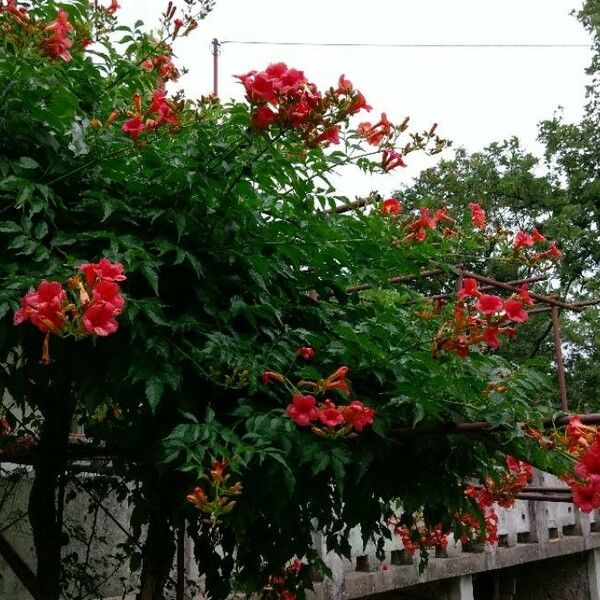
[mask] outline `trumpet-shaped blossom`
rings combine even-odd
[[[341,129],[339,125],[334,125],[329,127],[316,137],[312,143],[314,145],[318,145],[323,142],[331,143],[335,144],[339,144],[340,142],[339,134]]]
[[[120,288],[115,282],[107,280],[100,280],[93,289],[92,302],[103,302],[112,309],[115,316],[121,313],[124,305],[124,299],[120,293]]]
[[[520,323],[524,323],[528,318],[528,314],[523,308],[522,303],[517,300],[509,299],[504,302],[504,310],[507,318],[511,321]]]
[[[365,426],[373,423],[374,411],[372,408],[364,406],[362,402],[355,400],[347,406],[340,407],[339,409],[346,423],[347,423],[353,427],[356,432],[361,432]]]
[[[113,263],[103,257],[98,263],[87,263],[81,265],[77,268],[84,273],[88,286],[93,287],[97,280],[101,280],[117,282],[126,280],[122,263]]]
[[[113,306],[102,301],[91,303],[84,311],[82,320],[84,329],[88,333],[94,333],[100,336],[107,336],[117,331],[118,327],[118,322],[114,319],[115,313]]]
[[[388,214],[395,215],[401,213],[403,209],[403,205],[401,201],[395,198],[387,198],[382,204],[379,211],[383,214]]]
[[[531,237],[534,243],[536,243],[546,241],[547,238],[539,232],[537,228],[533,227]]]
[[[486,315],[492,315],[499,312],[503,309],[503,300],[499,296],[488,294],[482,294],[475,305],[476,309],[480,312]]]
[[[69,15],[63,8],[59,8],[56,19],[46,26],[45,31],[50,33],[50,36],[43,40],[43,48],[46,55],[52,58],[60,58],[66,61],[72,61],[72,56],[69,50],[72,45],[72,41],[67,37],[70,32],[73,31],[73,27],[69,21]]]
[[[291,402],[287,407],[286,411],[288,415],[297,425],[302,427],[307,426],[313,421],[316,421],[319,417],[319,411],[316,406],[316,400],[313,395],[294,394]]]
[[[262,130],[266,128],[277,120],[278,116],[275,112],[268,107],[264,106],[256,110],[253,114],[251,120],[252,126],[258,131]]]
[[[486,214],[484,209],[477,203],[469,203],[468,206],[471,212],[472,223],[479,229],[484,230],[486,223]]]
[[[281,383],[285,381],[285,379],[283,375],[279,373],[271,371],[264,371],[261,375],[261,379],[264,384],[267,385],[272,382],[277,382]]]
[[[331,400],[325,400],[319,412],[319,420],[327,427],[331,429],[336,427],[344,422],[344,416],[340,410],[335,406]]]
[[[346,376],[349,370],[347,366],[341,366],[332,374],[320,382],[320,387],[322,391],[328,391],[338,389],[346,395],[350,395],[350,390],[346,380]]]
[[[407,164],[404,162],[403,155],[392,149],[384,149],[382,155],[382,162],[381,164],[383,171],[388,172],[398,167],[407,167]]]
[[[599,487],[599,494],[600,492],[600,446],[596,444],[591,447],[591,448],[581,455],[575,469],[575,473],[579,476],[590,481]]]
[[[208,502],[208,498],[202,487],[196,486],[192,493],[186,496],[186,500],[195,506],[197,509],[202,510],[207,506]]]
[[[61,284],[56,282],[49,282],[45,280],[41,282],[36,290],[28,293],[21,300],[21,307],[15,312],[13,323],[18,325],[27,320],[30,320],[32,324],[44,333],[60,331],[65,323],[66,319],[65,310],[64,310],[67,299],[66,293]]]
[[[518,231],[515,236],[513,246],[516,251],[522,248],[531,247],[534,245],[534,241],[531,235],[526,232],[522,231]]]
[[[307,361],[314,357],[315,353],[315,351],[312,347],[302,346],[300,347],[299,347],[297,351],[297,355]]]
[[[136,116],[138,117],[133,117],[124,122],[121,127],[122,131],[128,135],[135,141],[139,136],[147,128],[140,116]]]
[[[600,505],[600,494],[598,489],[595,485],[587,483],[585,484],[576,483],[576,482],[571,485],[573,496],[573,502],[577,508],[578,508],[583,512],[590,512],[595,509]]]
[[[467,297],[471,297],[478,298],[482,295],[478,288],[478,284],[476,280],[472,278],[465,278],[462,283],[462,287],[459,291],[457,295],[459,299],[463,299]]]
[[[535,303],[534,302],[530,295],[528,291],[528,287],[526,283],[524,283],[521,287],[519,294],[519,300],[522,304],[527,305],[532,305]]]

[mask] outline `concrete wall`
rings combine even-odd
[[[462,600],[466,597],[470,600],[590,600],[590,584],[588,576],[588,553],[579,553],[574,555],[534,562],[510,568],[484,572],[465,578],[442,580],[410,587],[379,595],[371,596],[371,600],[415,600],[419,599],[436,600]]]
[[[415,560],[405,554],[401,542],[397,537],[386,544],[384,561],[376,560],[373,546],[363,548],[358,531],[353,533],[351,561],[326,554],[318,535],[315,544],[332,570],[333,578],[315,584],[314,600],[346,600],[384,594],[386,598],[430,598],[434,600],[471,600],[558,599],[600,600],[600,536],[597,515],[582,515],[569,503],[521,502],[508,510],[499,510],[501,544],[469,550],[451,542],[445,556],[431,555],[429,567],[420,574]],[[126,562],[119,562],[120,545],[127,541],[129,506],[120,504],[113,495],[104,500],[105,509],[93,512],[94,502],[81,493],[66,505],[65,517],[69,526],[78,528],[82,534],[89,534],[95,522],[96,539],[89,548],[89,563],[103,573],[98,579],[99,592],[80,594],[75,590],[65,598],[121,597],[135,587]],[[8,501],[2,505],[3,492],[11,484],[6,480],[0,480],[0,531],[26,511],[31,479],[25,478]],[[28,520],[24,517],[3,533],[34,569],[34,557]],[[25,600],[30,597],[0,558],[0,599]],[[88,551],[86,544],[72,541],[65,551],[65,564],[83,562]],[[187,576],[194,579],[190,542],[186,543]],[[552,478],[539,473],[538,482],[554,486],[559,483]]]
[[[67,501],[65,509],[65,519],[67,527],[74,530],[78,529],[83,536],[88,536],[94,526],[96,534],[89,548],[89,563],[99,574],[92,583],[99,588],[96,594],[85,593],[74,588],[64,597],[80,600],[84,598],[103,598],[107,596],[116,596],[121,597],[123,593],[132,589],[135,582],[131,579],[128,562],[121,562],[118,556],[121,552],[120,545],[127,541],[127,535],[116,525],[116,521],[128,530],[129,507],[118,502],[114,496],[110,496],[103,501],[106,510],[98,510],[95,515],[94,502],[84,493],[79,493],[74,499]],[[35,557],[29,521],[25,513],[31,486],[31,478],[25,477],[13,491],[10,481],[0,478],[0,504],[6,491],[10,491],[6,501],[0,509],[0,532],[27,562],[31,569],[35,571]],[[0,558],[0,600],[32,600],[30,596],[20,583],[6,563]],[[88,550],[87,545],[78,541],[73,537],[65,547],[64,558],[66,569],[77,563],[84,563]],[[64,493],[68,500],[71,490],[67,488]]]

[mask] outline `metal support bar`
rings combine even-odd
[[[462,273],[463,277],[475,279],[477,282],[493,285],[499,288],[508,290],[515,293],[519,293],[520,289],[504,282],[497,281],[491,278],[482,276],[468,271],[463,271]],[[536,300],[555,306],[572,310],[577,310],[580,308],[549,296],[538,294],[533,292],[529,292],[529,295]]]
[[[392,433],[398,437],[426,436],[431,435],[475,434],[490,432],[498,433],[507,430],[505,427],[493,427],[488,421],[481,421],[477,422],[470,422],[450,423],[424,426],[412,428],[408,427],[394,429]],[[548,418],[542,420],[543,427],[547,429],[567,425],[572,415],[565,415],[554,419]],[[600,424],[600,413],[588,413],[580,416],[582,423],[587,424]]]
[[[502,427],[493,427],[488,421],[476,421],[474,422],[442,423],[415,427],[396,428],[391,432],[398,437],[405,437],[437,435],[500,433],[506,429]],[[68,459],[77,461],[82,460],[84,454],[87,459],[98,458],[106,458],[110,456],[119,456],[129,460],[135,460],[134,456],[125,457],[118,449],[91,447],[85,447],[85,453],[79,452],[69,453]],[[0,452],[0,463],[32,464],[37,450],[34,448],[26,451],[21,451],[16,455],[9,453]],[[566,425],[571,420],[571,415],[565,415],[555,418],[547,418],[542,420],[543,428],[550,429]],[[589,413],[580,415],[581,423],[592,425],[600,425],[600,413]]]
[[[31,594],[33,598],[41,598],[38,587],[37,578],[31,569],[4,536],[0,535],[0,555],[11,569],[19,580],[27,590]]]
[[[541,494],[521,493],[515,496],[516,499],[533,501],[554,502],[559,502],[572,503],[573,499],[572,495],[553,495]]]
[[[559,493],[557,494],[565,493],[570,494],[571,492],[570,488],[566,486],[546,486],[548,487],[540,486],[525,486],[522,491],[524,493]]]
[[[395,284],[407,282],[423,277],[438,276],[447,272],[442,269],[433,269],[431,270],[426,270],[419,272],[421,273],[406,275],[401,275],[392,277],[387,280],[387,284]],[[366,284],[359,284],[346,288],[346,293],[351,293],[376,288],[374,287],[379,287],[373,284]]]
[[[439,300],[451,298],[455,295],[451,293],[444,293],[424,297],[407,302],[404,304],[412,304],[420,302],[423,300]],[[533,283],[546,280],[546,276],[543,275],[524,279],[507,281],[506,283],[510,285],[521,285],[527,283]],[[478,289],[481,291],[489,291],[497,288],[497,285],[488,284],[490,285],[484,285]],[[538,312],[534,309],[527,313]],[[549,308],[544,308],[543,311],[549,310]]]
[[[340,214],[377,203],[382,199],[378,194],[373,194],[369,196],[362,198],[358,198],[354,201],[344,204],[337,206],[334,208],[324,209],[322,212],[326,214],[333,214],[335,213]]]

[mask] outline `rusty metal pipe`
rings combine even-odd
[[[572,503],[573,499],[572,495],[555,495],[535,494],[531,494],[521,493],[516,496],[516,499],[523,500],[536,501],[553,502],[557,502]]]
[[[519,293],[520,289],[513,286],[507,283],[502,282],[467,271],[462,271],[463,277],[475,279],[476,281],[494,286],[499,288],[508,290],[515,293]],[[555,306],[572,310],[578,310],[578,307],[576,307],[553,297],[530,292],[529,295],[536,300]]]

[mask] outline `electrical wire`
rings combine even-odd
[[[397,43],[399,44],[377,43],[328,42],[273,41],[247,40],[226,40],[220,41],[216,40],[219,45],[231,44],[242,45],[266,45],[289,46],[320,47],[340,47],[373,48],[487,48],[590,48],[591,44],[573,44],[569,43],[559,44],[540,44],[480,43],[466,44],[468,43],[455,44],[433,43],[427,44]]]

